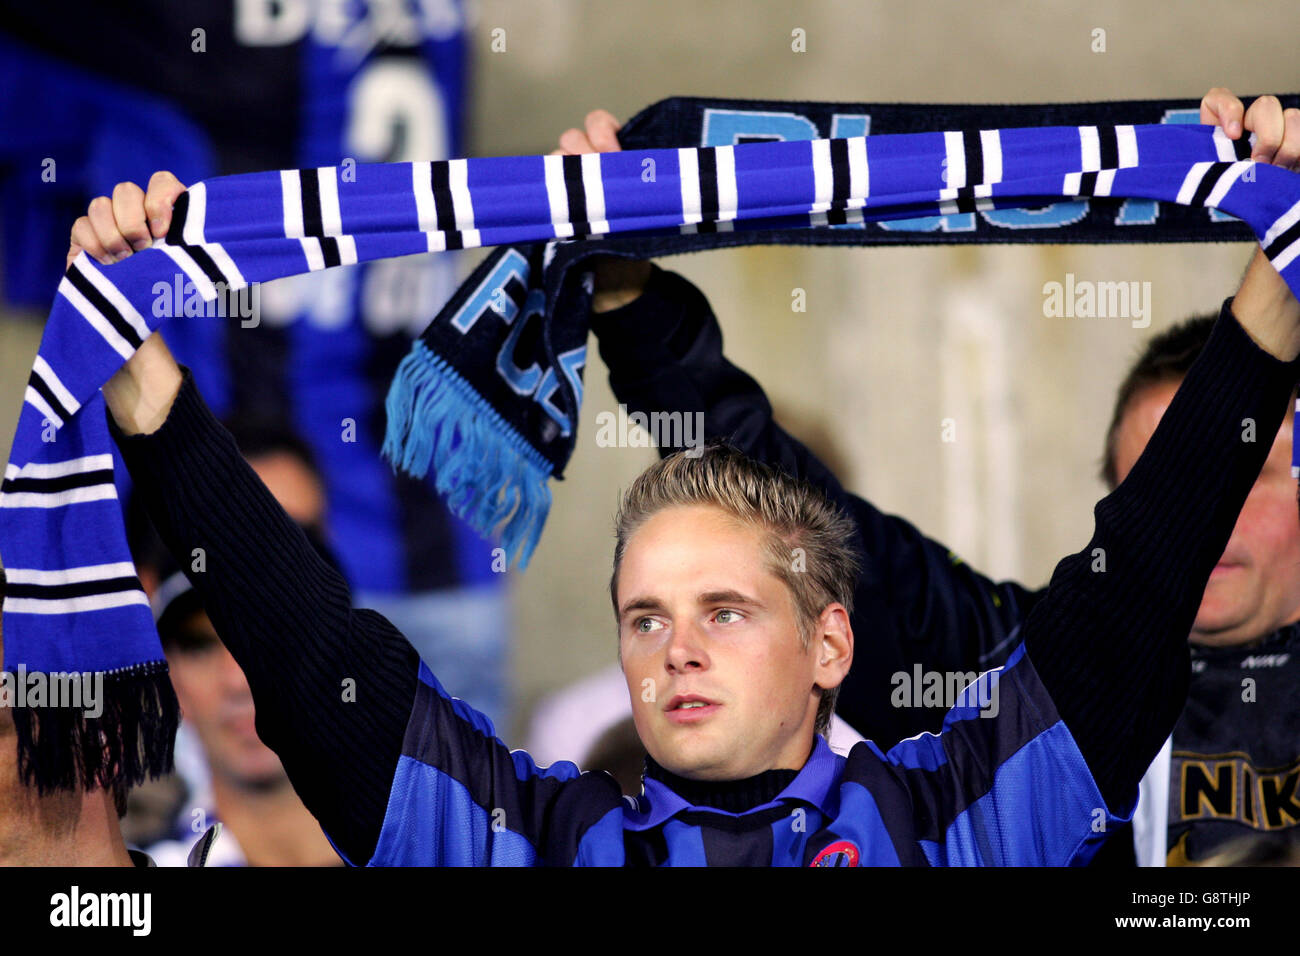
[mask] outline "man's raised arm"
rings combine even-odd
[[[377,612],[352,608],[347,583],[319,555],[243,458],[233,440],[204,403],[188,371],[178,367],[156,332],[104,388],[111,430],[153,523],[199,593],[217,632],[245,674],[255,701],[257,733],[280,757],[298,793],[339,850],[352,862],[370,859],[380,834],[417,687],[418,655],[401,634]]]
[[[400,632],[373,610],[353,609],[347,583],[315,550],[243,458],[233,439],[205,405],[188,370],[177,365],[158,334],[152,335],[104,388],[112,431],[156,529],[202,598],[217,633],[243,670],[255,700],[257,733],[280,757],[295,789],[347,862],[377,865],[523,865],[573,862],[582,834],[619,801],[618,787],[606,774],[581,774],[571,762],[540,770],[525,753],[509,751],[484,715],[447,693]],[[183,188],[173,179],[155,177],[142,207],[139,188],[126,183],[77,222],[70,257],[83,251],[109,262],[165,234],[173,201]],[[569,792],[576,795],[568,811],[556,810],[556,802]]]
[[[1252,436],[1277,434],[1300,371],[1300,304],[1263,252],[1257,249],[1236,296],[1225,302],[1207,345],[1188,373],[1142,455],[1120,486],[1095,506],[1095,534],[1085,549],[1059,562],[1045,596],[1029,614],[1023,629],[1025,647],[1108,802],[1118,806],[1129,796],[1172,729],[1184,705],[1189,679],[1189,635],[1211,573],[1226,547],[1242,507],[1272,447]],[[1231,139],[1253,132],[1252,159],[1300,171],[1300,110],[1284,110],[1275,96],[1258,97],[1248,111],[1229,90],[1215,87],[1201,101],[1201,122],[1221,126]]]
[[[1119,807],[1136,792],[1136,785],[1173,727],[1185,702],[1190,672],[1187,639],[1213,567],[1223,553],[1243,505],[1269,453],[1270,443],[1253,441],[1253,434],[1275,435],[1286,414],[1290,393],[1300,375],[1300,306],[1262,253],[1258,252],[1236,297],[1226,302],[1205,349],[1184,380],[1147,447],[1123,483],[1095,506],[1095,533],[1085,549],[1059,562],[1045,596],[1028,616],[1023,628],[1025,649],[1109,804]]]
[[[203,402],[188,372],[177,365],[158,333],[153,334],[103,388],[111,430],[153,523],[203,599],[215,627],[246,675],[255,700],[257,733],[281,758],[298,793],[341,851],[352,860],[368,860],[377,842],[416,689],[419,656],[392,624],[373,611],[353,610],[346,582],[317,553],[242,457],[233,440]],[[143,249],[167,232],[174,201],[186,188],[168,172],[153,175],[147,194],[133,183],[118,184],[112,198],[98,197],[73,227],[68,263],[82,252],[107,264]],[[343,691],[348,678],[355,682],[347,700]]]

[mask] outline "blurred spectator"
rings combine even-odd
[[[187,184],[219,174],[354,163],[443,159],[466,154],[463,134],[468,68],[467,10],[461,0],[424,4],[320,4],[310,0],[195,0],[181,5],[159,0],[103,8],[52,0],[9,10],[0,32],[0,80],[8,93],[0,104],[0,201],[4,210],[4,293],[14,304],[47,305],[67,248],[68,228],[90,200],[124,181],[145,183],[154,170],[168,168]],[[380,456],[387,386],[402,356],[459,283],[459,254],[444,252],[341,267],[269,283],[240,304],[253,314],[169,323],[166,340],[179,361],[189,365],[211,407],[221,416],[268,415],[303,438],[319,463],[328,518],[343,570],[358,605],[377,609],[403,630],[449,691],[471,700],[501,728],[508,723],[509,622],[504,575],[493,571],[492,546],[447,510],[434,490],[434,474],[423,481],[394,473]],[[129,500],[123,469],[118,468],[120,497]]]

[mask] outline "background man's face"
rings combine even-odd
[[[292,519],[299,524],[310,525],[321,524],[325,511],[325,491],[319,479],[293,454],[278,451],[248,458],[248,462],[263,483]]]
[[[213,773],[240,787],[259,788],[275,785],[288,779],[278,756],[261,741],[254,728],[255,713],[252,695],[243,672],[218,637],[206,613],[200,611],[191,615],[182,625],[190,636],[185,641],[185,649],[171,647],[168,654],[170,674],[186,722],[192,725],[200,739]]]
[[[740,779],[774,768],[801,769],[811,750],[818,698],[814,688],[817,640],[804,652],[800,641],[792,596],[785,584],[768,570],[759,530],[742,525],[712,506],[666,508],[647,521],[629,538],[618,580],[620,652],[637,731],[649,754],[667,770],[694,779]],[[669,709],[678,695],[695,695],[710,702],[706,708]]]
[[[1270,454],[1245,503],[1226,548],[1207,585],[1190,638],[1194,643],[1221,646],[1255,641],[1287,623],[1300,620],[1300,516],[1297,512],[1297,483],[1290,473],[1292,449],[1292,417],[1288,415],[1276,436],[1257,435],[1257,441],[1273,441]],[[1116,435],[1116,473],[1121,481],[1132,469],[1177,390],[1179,381],[1148,387],[1133,397]]]

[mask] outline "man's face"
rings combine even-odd
[[[739,523],[719,509],[707,505],[666,508],[647,520],[628,540],[618,579],[620,657],[629,689],[636,729],[649,754],[666,770],[694,779],[724,780],[745,778],[775,768],[800,769],[810,754],[819,696],[817,679],[839,684],[818,666],[824,643],[815,634],[806,651],[801,644],[791,592],[767,567],[760,530]],[[701,699],[707,706],[686,708],[678,706],[683,698]]]
[[[185,720],[193,726],[199,737],[213,774],[235,785],[248,788],[263,788],[280,784],[288,779],[279,758],[257,736],[254,725],[255,712],[252,695],[243,672],[218,637],[206,613],[199,610],[182,623],[186,637],[168,648],[169,670]]]
[[[298,457],[290,453],[278,451],[249,458],[248,463],[290,518],[302,525],[316,525],[322,521],[325,510],[325,493],[320,481],[303,463]]]
[[[1300,517],[1297,513],[1297,483],[1290,473],[1292,446],[1292,418],[1288,415],[1276,436],[1257,435],[1257,440],[1274,442],[1260,476],[1246,500],[1226,548],[1207,585],[1191,635],[1192,643],[1217,646],[1247,643],[1262,638],[1282,626],[1300,619]],[[1135,464],[1178,388],[1179,381],[1144,388],[1131,400],[1116,434],[1116,474],[1121,482]]]

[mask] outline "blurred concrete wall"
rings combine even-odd
[[[1214,310],[1234,289],[1251,247],[1239,246],[992,247],[910,250],[751,248],[664,260],[707,292],[725,329],[729,355],[763,383],[776,404],[802,417],[822,416],[849,464],[848,485],[888,512],[900,514],[989,574],[1040,585],[1061,556],[1083,546],[1092,532],[1091,506],[1104,491],[1095,474],[1114,387],[1144,338],[1189,314]],[[641,3],[588,0],[479,0],[470,129],[473,156],[549,152],[561,132],[600,106],[622,119],[667,95],[914,102],[1023,102],[1199,96],[1215,84],[1250,94],[1300,90],[1295,51],[1300,12],[1294,0],[1243,3],[1027,2],[803,2],[664,0]],[[518,644],[512,663],[523,713],[541,696],[615,660],[615,635],[607,590],[617,493],[655,456],[651,450],[600,448],[595,443],[595,415],[616,407],[592,342],[578,446],[564,482],[555,483],[552,515],[530,570],[516,579],[513,594]],[[1078,279],[1151,282],[1151,328],[1135,330],[1128,319],[1046,318],[1043,283]],[[37,326],[0,322],[0,441],[7,450],[38,334]],[[791,313],[794,288],[806,290],[807,313]],[[793,29],[806,31],[807,53],[791,52]],[[1106,30],[1106,53],[1091,52],[1095,28]],[[490,50],[495,29],[505,30],[505,52]],[[942,441],[943,420],[952,419],[956,441]]]

